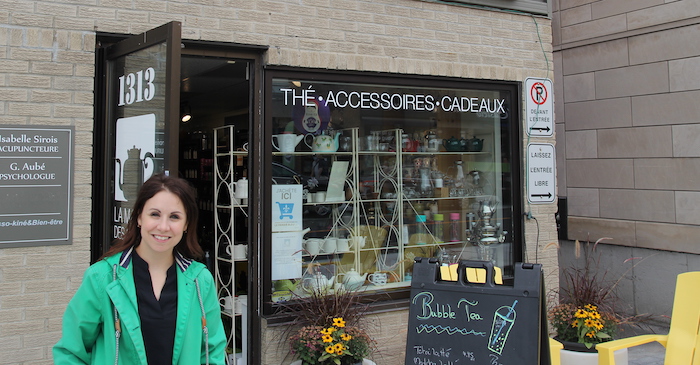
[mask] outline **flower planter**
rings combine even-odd
[[[376,365],[376,363],[368,359],[363,359],[363,362],[361,363],[356,364],[358,365]],[[304,365],[301,360],[297,360],[293,362],[289,365]]]
[[[598,365],[598,354],[594,346],[590,349],[583,344],[574,342],[560,341],[564,347],[560,352],[560,357],[561,365]],[[616,365],[628,365],[628,353],[627,349],[622,349],[614,352],[615,361]]]

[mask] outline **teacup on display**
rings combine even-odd
[[[305,241],[303,245],[308,254],[314,256],[319,254],[322,246],[323,240],[324,239],[314,238],[310,238]]]
[[[345,238],[341,238],[337,240],[337,251],[340,252],[346,252],[350,250],[349,241],[350,240]]]
[[[222,306],[224,310],[229,311],[233,310],[234,302],[234,298],[231,296],[227,296],[219,298],[220,305]]]
[[[386,272],[374,272],[368,276],[369,281],[375,285],[383,285],[387,284],[388,278],[388,276]]]
[[[324,240],[322,246],[322,252],[325,253],[335,253],[337,250],[337,245],[338,239],[333,237],[329,237]]]

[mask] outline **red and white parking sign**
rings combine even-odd
[[[525,83],[526,103],[527,133],[531,136],[552,136],[554,124],[553,107],[553,97],[552,82],[550,79],[536,78],[527,78]]]

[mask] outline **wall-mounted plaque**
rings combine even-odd
[[[70,244],[72,240],[72,212],[74,128],[69,126],[64,127],[48,126],[20,126],[16,127],[0,127],[0,202],[0,248],[60,244]]]

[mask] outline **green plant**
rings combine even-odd
[[[371,353],[372,341],[363,329],[352,327],[346,327],[344,319],[337,316],[330,327],[314,326],[307,326],[303,327],[290,337],[290,344],[293,354],[297,355],[305,364],[327,364],[346,365],[355,364]]]
[[[601,267],[600,262],[601,255],[595,250],[600,241],[612,239],[606,237],[598,239],[593,245],[589,242],[582,244],[577,240],[575,244],[577,263],[562,270],[561,285],[557,292],[559,299],[559,303],[553,306],[548,313],[549,322],[558,340],[585,344],[587,348],[591,348],[594,344],[613,340],[622,324],[639,324],[646,316],[628,316],[618,309],[619,301],[617,290],[619,283],[625,278],[625,274],[637,264],[632,265],[617,279],[610,279],[608,268]],[[625,265],[637,258],[631,258],[624,261]]]
[[[291,318],[292,322],[285,333],[288,337],[291,353],[305,364],[331,364],[342,365],[358,363],[376,351],[376,342],[367,334],[365,319],[369,305],[362,302],[358,291],[340,288],[336,290],[315,287],[302,294],[293,293],[291,301],[276,303],[280,310],[280,314]]]
[[[594,344],[611,340],[616,335],[618,328],[618,321],[613,314],[606,312],[599,312],[597,306],[590,304],[579,307],[571,303],[565,303],[554,307],[550,310],[549,315],[550,323],[557,333],[557,338],[563,341],[577,342],[586,345],[587,348],[591,348]]]

